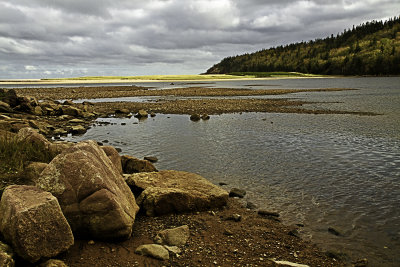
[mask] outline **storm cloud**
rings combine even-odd
[[[400,10],[400,5],[397,1],[379,0],[347,0],[335,1],[313,0],[294,1],[284,0],[277,1],[245,0],[158,0],[140,1],[118,0],[0,0],[0,79],[33,78],[108,75],[183,74],[201,73],[225,57],[288,43],[325,37],[366,21],[385,19],[399,15],[393,12]]]

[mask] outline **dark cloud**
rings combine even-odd
[[[279,0],[266,1],[258,0],[157,0],[143,1],[121,0],[0,0],[0,78],[29,78],[89,75],[119,75],[200,73],[224,57],[257,50],[287,43],[324,37],[369,20],[387,18],[398,14],[392,13],[399,10],[400,4],[387,0],[344,0],[340,1],[308,0],[301,1]]]

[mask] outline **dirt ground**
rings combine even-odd
[[[260,216],[256,211],[245,209],[236,199],[230,199],[226,208],[219,210],[201,212],[193,214],[170,215],[159,217],[147,217],[143,215],[138,216],[134,225],[133,236],[128,240],[120,242],[108,243],[95,240],[93,244],[90,240],[76,240],[74,246],[58,257],[71,267],[96,266],[238,266],[283,266],[275,264],[272,260],[282,260],[312,266],[344,266],[344,263],[329,257],[323,252],[312,244],[296,236],[296,227],[288,227],[273,219]],[[162,261],[135,254],[135,249],[140,245],[153,243],[154,238],[160,230],[181,226],[188,225],[190,229],[190,236],[186,245],[180,247],[182,252],[176,256],[172,256],[169,260]],[[232,214],[240,214],[242,219],[238,222],[229,219]]]

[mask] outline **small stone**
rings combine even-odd
[[[262,209],[260,209],[259,211],[258,209],[258,214],[262,216],[271,217],[278,217],[281,215],[278,212],[270,211]]]
[[[155,117],[157,115],[153,112],[151,112],[150,116],[153,117]]]
[[[233,214],[229,216],[225,219],[228,220],[229,220],[237,222],[241,221],[242,217],[241,215],[237,214]]]
[[[197,114],[193,114],[190,116],[190,120],[195,121],[199,121],[201,117],[199,117],[201,116]]]
[[[225,229],[223,233],[225,235],[229,236],[233,236],[233,232],[227,229]]]
[[[252,210],[257,209],[257,205],[249,201],[246,203],[246,208]]]
[[[159,232],[156,238],[157,243],[161,242],[162,244],[166,244],[172,246],[178,246],[186,244],[190,234],[189,231],[189,227],[186,225],[184,225],[179,227],[171,229],[167,229]]]
[[[237,197],[242,198],[246,195],[246,191],[242,189],[236,188],[232,188],[229,194],[229,197]]]
[[[142,245],[138,247],[135,251],[136,254],[147,256],[157,259],[162,260],[168,260],[169,258],[169,252],[164,246],[156,244],[148,244],[146,245]]]
[[[92,240],[91,240],[89,241],[88,242],[89,245],[94,245],[96,243]]]
[[[227,183],[223,182],[219,182],[219,185],[222,186],[229,185]]]
[[[356,267],[364,267],[368,266],[368,259],[364,258],[362,259],[360,259],[354,262],[353,261],[353,266]]]

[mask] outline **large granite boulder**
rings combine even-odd
[[[60,153],[67,148],[71,146],[71,144],[70,143],[62,142],[57,142],[53,143],[49,141],[35,129],[28,127],[24,127],[19,130],[17,136],[18,140],[23,141],[29,142],[31,143],[43,151],[47,151],[51,156],[54,156]]]
[[[137,202],[144,210],[148,216],[153,216],[171,213],[175,213],[191,211],[205,210],[225,206],[228,198],[228,193],[224,190],[216,186],[201,176],[196,174],[180,171],[164,170],[166,171],[133,174],[126,179],[127,183],[132,187],[135,192],[141,192]]]
[[[97,239],[115,239],[128,238],[131,234],[134,221],[139,208],[136,203],[133,195],[119,171],[110,160],[102,149],[93,141],[85,141],[77,144],[55,157],[43,171],[37,181],[37,186],[45,190],[50,192],[58,198],[61,207],[75,234],[82,235],[88,235]]]
[[[103,146],[100,148],[102,148],[108,157],[115,166],[119,171],[122,175],[123,171],[122,168],[121,157],[116,149],[112,146]]]
[[[15,252],[24,259],[31,262],[35,262],[42,258],[53,257],[66,250],[74,243],[74,238],[70,227],[62,212],[57,200],[51,193],[43,191],[33,186],[13,185],[6,188],[2,196],[0,204],[0,230],[7,242],[12,245]]]
[[[137,158],[130,156],[124,155],[122,156],[121,157],[121,161],[122,165],[123,173],[129,174],[143,172],[156,172],[157,170],[153,164],[149,161],[145,160],[141,160]]]

